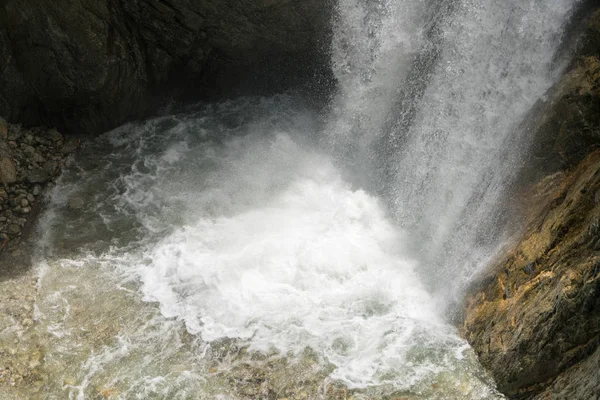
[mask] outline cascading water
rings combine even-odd
[[[76,156],[53,191],[52,202],[41,223],[40,264],[36,329],[46,350],[45,368],[50,377],[42,389],[53,398],[88,398],[98,394],[123,398],[334,398],[326,388],[337,381],[364,398],[396,394],[421,399],[475,399],[500,398],[468,347],[447,322],[439,306],[455,294],[498,245],[497,204],[525,143],[517,127],[533,104],[551,86],[561,70],[553,58],[575,0],[465,1],[340,0],[334,23],[333,64],[340,88],[325,119],[292,94],[267,98],[244,98],[122,127],[101,137]]]
[[[519,125],[533,105],[557,79],[563,68],[554,57],[562,37],[564,26],[576,2],[572,0],[548,1],[392,1],[362,2],[341,0],[334,45],[334,65],[341,87],[335,110],[337,116],[328,130],[342,163],[352,165],[352,175],[383,197],[396,221],[410,232],[430,284],[437,289],[442,284],[444,297],[454,295],[485,262],[499,242],[500,199],[507,184],[518,169],[526,139],[519,131]],[[365,35],[369,40],[358,40]]]

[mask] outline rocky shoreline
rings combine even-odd
[[[42,385],[45,376],[42,371],[43,357],[43,349],[33,331],[35,323],[35,301],[37,290],[37,273],[31,269],[32,245],[29,240],[34,230],[37,216],[43,209],[45,191],[59,177],[62,166],[69,154],[78,148],[80,140],[65,137],[54,129],[36,128],[27,129],[19,125],[9,124],[0,117],[0,397],[5,398],[24,398],[19,394],[20,387],[31,385]]]
[[[67,156],[78,147],[77,139],[66,139],[57,131],[53,129],[34,128],[26,129],[19,125],[8,124],[0,118],[0,250],[16,248],[18,242],[28,232],[42,203],[44,190],[56,179]]]

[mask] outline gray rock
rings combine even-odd
[[[59,169],[59,163],[53,160],[48,160],[50,161],[46,161],[43,165],[42,168],[47,174],[51,176],[56,174]]]
[[[42,163],[46,161],[44,157],[42,155],[37,152],[35,152],[32,157],[33,161],[36,163]]]
[[[14,236],[20,234],[21,230],[19,225],[17,224],[10,224],[7,231],[9,235]]]
[[[15,164],[11,159],[5,157],[0,159],[0,182],[6,184],[14,184],[17,180],[17,175],[16,171]]]
[[[33,158],[33,157],[35,153],[35,148],[29,145],[25,145],[23,149],[24,155],[29,158]]]
[[[35,196],[39,196],[43,191],[42,186],[38,184],[35,184],[32,190],[32,194]]]
[[[28,182],[33,184],[38,183],[44,183],[48,182],[51,178],[51,175],[44,169],[31,169],[27,174],[26,179]]]
[[[57,130],[53,129],[49,131],[48,131],[46,136],[52,141],[55,142],[62,141],[63,139],[63,137]]]

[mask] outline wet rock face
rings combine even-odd
[[[600,152],[595,152],[571,172],[554,174],[540,182],[528,196],[528,223],[526,232],[497,264],[495,269],[468,298],[466,319],[462,328],[465,335],[476,350],[482,363],[493,372],[500,389],[505,393],[516,398],[528,398],[543,390],[558,377],[566,374],[598,349],[600,342]],[[596,380],[588,392],[589,396],[600,391],[600,381]],[[547,399],[562,393],[549,390]],[[594,368],[587,373],[596,373]]]
[[[550,92],[548,101],[540,106],[539,119],[535,121],[532,137],[531,160],[527,168],[529,173],[538,173],[537,178],[543,175],[574,167],[592,151],[600,146],[600,9],[597,8],[585,22],[583,34],[577,44],[576,55],[566,75]]]
[[[55,126],[68,133],[100,133],[127,120],[148,114],[173,98],[209,99],[220,96],[235,95],[246,92],[275,91],[293,86],[306,78],[326,72],[330,1],[310,0],[290,1],[276,0],[210,0],[200,1],[178,0],[155,0],[143,1],[99,0],[41,2],[33,0],[5,0],[0,7],[0,114],[10,121]]]
[[[461,330],[474,348],[483,364],[493,375],[501,391],[514,399],[596,399],[600,392],[599,365],[600,325],[600,35],[600,9],[587,19],[579,50],[568,72],[549,94],[547,103],[541,104],[532,114],[528,132],[532,135],[532,150],[519,181],[514,198],[518,198],[522,213],[523,228],[492,265],[486,276],[481,277],[467,297],[465,318]]]

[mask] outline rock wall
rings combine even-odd
[[[579,50],[567,73],[549,94],[549,99],[534,110],[529,128],[532,135],[532,149],[513,199],[518,199],[522,213],[523,229],[507,247],[488,272],[471,290],[466,300],[466,313],[461,329],[478,354],[481,361],[492,373],[501,391],[514,399],[598,399],[600,395],[600,152],[600,37],[600,10],[596,10],[586,18]]]
[[[270,92],[289,88],[309,78],[317,85],[328,85],[328,59],[330,0],[142,0],[3,0],[0,4],[0,115],[9,121],[54,126],[67,133],[97,133],[105,131],[128,120],[145,116],[173,98],[199,100],[246,93]]]

